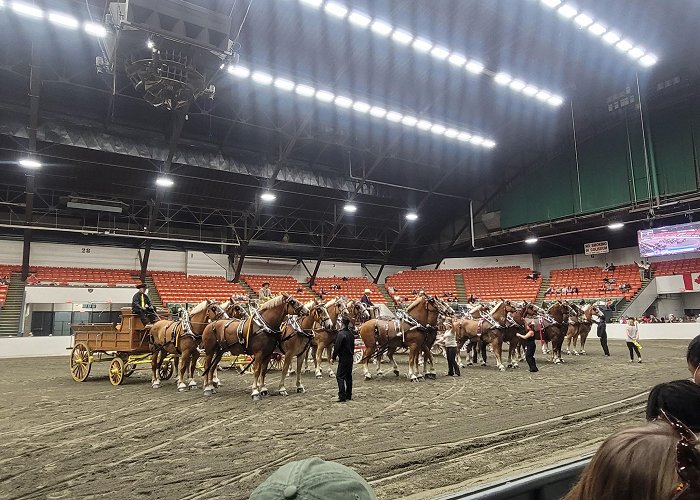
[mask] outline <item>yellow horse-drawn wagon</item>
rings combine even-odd
[[[84,382],[91,372],[92,364],[96,362],[110,362],[108,374],[110,382],[114,385],[119,385],[140,366],[151,365],[151,352],[148,341],[149,337],[139,317],[132,312],[130,308],[121,308],[121,323],[116,325],[111,323],[99,324],[77,324],[71,325],[73,332],[73,345],[70,358],[70,372],[73,379],[78,382]],[[160,380],[166,380],[172,377],[174,369],[174,363],[172,356],[167,356],[159,368]]]

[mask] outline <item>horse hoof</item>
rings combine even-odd
[[[383,377],[383,372],[377,372],[376,375],[377,378]]]
[[[268,396],[268,391],[266,390],[261,390],[260,393],[260,395],[264,397]]]
[[[279,393],[279,395],[284,396],[288,396],[288,392],[285,390],[280,390]]]
[[[212,391],[208,389],[203,391],[205,392],[203,393],[205,397],[208,397],[212,395]]]
[[[399,377],[400,373],[398,370],[393,370],[393,374],[397,377]]]
[[[318,379],[322,379],[323,377],[322,375],[318,374],[316,374],[315,378]]]
[[[304,393],[306,392],[304,387],[302,386],[298,387],[297,386],[296,392],[299,393]]]
[[[585,349],[584,351],[583,349],[580,353],[581,355],[585,355],[586,353]]]
[[[218,388],[222,386],[221,382],[219,381],[214,381],[213,383],[213,387],[216,388]]]
[[[188,385],[188,389],[198,388],[197,387],[197,382],[193,380],[194,381],[190,381]]]
[[[505,372],[506,370],[507,369],[503,366],[500,366],[499,369],[501,372]]]
[[[154,389],[158,389],[160,388],[160,384],[159,382],[156,382],[152,383],[152,388]]]
[[[261,398],[260,394],[253,394],[252,396],[252,400],[255,401],[260,401],[261,399]]]
[[[484,367],[486,366],[486,363],[485,362],[481,362],[481,366]]]
[[[335,376],[335,374],[331,371],[328,373],[328,377],[331,378]]]
[[[311,371],[311,370],[307,368],[308,369],[304,369],[303,372],[304,373],[310,373]]]
[[[372,378],[373,377],[369,374],[365,374],[365,376],[364,374],[365,380],[371,380]]]
[[[473,366],[473,364],[474,363],[470,362],[466,365],[469,366]]]

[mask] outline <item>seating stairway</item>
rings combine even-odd
[[[17,335],[19,331],[19,325],[22,314],[22,309],[24,297],[25,285],[19,273],[11,273],[9,286],[7,286],[5,302],[0,311],[0,336],[6,336]]]

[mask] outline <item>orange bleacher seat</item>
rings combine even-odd
[[[700,258],[691,258],[693,259],[688,259],[669,261],[664,261],[653,263],[652,266],[654,270],[654,274],[658,276],[681,275],[685,273],[691,273],[700,272]]]
[[[227,300],[232,294],[247,295],[246,291],[240,284],[228,282],[225,278],[213,276],[191,276],[187,277],[185,273],[179,272],[153,272],[152,277],[157,290],[164,304],[187,303],[199,302],[208,298],[223,301]]]
[[[242,275],[241,278],[253,291],[256,295],[264,282],[269,282],[271,290],[273,294],[282,293],[290,294],[300,301],[304,302],[312,300],[317,297],[304,285],[291,276],[273,275]]]
[[[387,301],[376,285],[365,277],[349,277],[345,280],[341,277],[318,277],[315,281],[313,288],[317,294],[323,288],[326,293],[326,297],[343,296],[352,299],[360,299],[366,289],[370,290],[369,298],[375,304],[385,304]],[[340,290],[335,290],[330,287],[334,285],[340,286]]]
[[[549,299],[557,297],[570,298],[586,298],[623,297],[630,299],[641,287],[641,281],[637,265],[617,265],[614,272],[608,272],[599,267],[586,267],[582,268],[553,270],[550,275],[550,286],[555,289],[569,286],[578,288],[578,294],[550,294],[545,298]],[[604,277],[614,278],[613,290],[608,291],[602,290]],[[628,292],[622,292],[618,287],[626,281],[632,286]]]

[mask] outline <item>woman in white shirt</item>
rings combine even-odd
[[[634,318],[628,318],[627,325],[625,330],[626,336],[626,343],[629,350],[630,356],[630,363],[634,362],[634,354],[636,353],[638,359],[638,363],[642,363],[642,358],[638,347],[639,343],[639,331],[637,326],[636,326]]]

